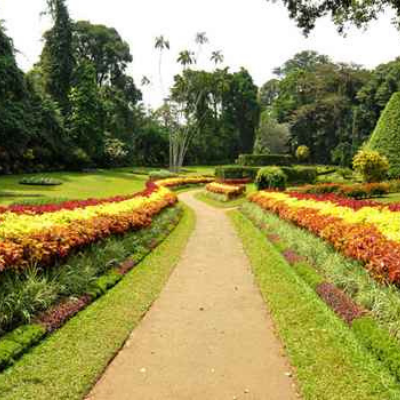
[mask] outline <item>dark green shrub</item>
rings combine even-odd
[[[53,186],[62,185],[63,183],[62,181],[52,178],[35,176],[37,177],[28,177],[22,178],[19,182],[20,184],[25,185],[30,185],[49,186]]]
[[[398,92],[393,94],[386,106],[368,143],[368,149],[376,151],[380,153],[388,159],[390,165],[389,172],[389,176],[393,178],[400,177],[400,92]]]
[[[367,349],[373,353],[390,371],[395,376],[397,380],[400,380],[400,347],[397,341],[385,330],[379,327],[377,323],[371,317],[364,317],[354,321],[352,327],[357,337]]]
[[[225,180],[230,179],[241,179],[248,178],[254,181],[260,168],[256,167],[231,166],[222,166],[215,169],[215,175],[217,178]]]
[[[271,189],[279,189],[283,190],[286,188],[287,178],[286,174],[282,170],[280,167],[272,166],[274,167],[265,167],[260,170],[257,175],[255,182],[258,190]]]
[[[287,184],[311,184],[316,182],[317,176],[317,169],[313,167],[308,167],[296,166],[294,167],[281,167],[282,171],[286,174],[287,178]]]
[[[238,159],[238,164],[242,166],[270,166],[274,165],[279,166],[288,166],[293,163],[293,159],[290,155],[282,154],[241,154]]]

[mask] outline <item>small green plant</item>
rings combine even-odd
[[[365,182],[379,182],[383,181],[386,177],[389,170],[389,163],[386,157],[382,156],[379,152],[375,151],[365,150],[360,150],[355,156],[353,160],[353,166],[356,172],[360,174]]]
[[[28,177],[22,178],[19,182],[20,184],[25,185],[29,185],[48,186],[54,186],[61,185],[64,183],[60,180],[58,180],[53,178],[45,177],[35,176],[33,177]]]
[[[282,170],[281,168],[277,167],[264,167],[258,172],[255,183],[258,190],[271,189],[279,189],[283,190],[286,188],[287,178],[286,174]]]
[[[300,145],[296,150],[295,157],[300,161],[306,161],[309,159],[310,155],[310,149],[305,145]]]

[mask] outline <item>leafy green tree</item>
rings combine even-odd
[[[372,133],[383,110],[393,94],[400,90],[400,60],[399,58],[391,62],[379,65],[376,69],[371,72],[365,84],[360,90],[357,95],[358,105],[356,111],[357,114],[354,123],[354,134],[359,144],[363,143]]]
[[[274,69],[274,73],[280,77],[284,77],[292,73],[299,71],[311,72],[315,72],[317,66],[331,63],[331,62],[328,56],[319,54],[315,51],[306,50],[298,53],[294,55],[294,57],[285,62],[282,66]]]
[[[400,177],[400,92],[395,92],[386,106],[370,139],[368,143],[368,149],[378,152],[388,159],[390,167],[389,172],[390,176],[397,178]]]
[[[254,147],[254,154],[264,154],[269,152],[279,154],[287,152],[289,148],[290,134],[289,128],[287,124],[280,124],[274,119],[273,119],[268,111],[264,111],[261,115],[260,121],[260,125],[257,131],[256,139]]]
[[[280,82],[279,80],[274,78],[268,81],[260,88],[259,93],[259,102],[263,110],[270,110],[275,100],[278,98],[279,94],[279,88]]]
[[[370,77],[370,73],[355,65],[327,63],[324,57],[318,57],[314,54],[313,58],[322,62],[305,63],[305,69],[301,69],[298,62],[288,62],[284,64],[296,67],[287,69],[279,83],[279,92],[272,104],[271,111],[280,123],[289,123],[291,135],[290,142],[293,152],[298,145],[305,144],[310,148],[312,156],[314,162],[328,163],[331,161],[332,153],[341,143],[350,143],[353,154],[360,144],[360,116],[358,94]]]
[[[224,99],[228,121],[237,128],[239,135],[239,153],[252,153],[254,145],[256,130],[259,124],[260,114],[260,106],[257,99],[258,93],[258,88],[255,84],[249,72],[242,67],[239,72],[232,74],[229,83],[229,92],[225,94]]]
[[[282,0],[283,4],[287,7],[290,17],[296,21],[298,26],[307,34],[314,29],[316,20],[325,16],[330,16],[333,21],[338,27],[339,32],[343,32],[347,24],[353,24],[358,27],[365,27],[371,20],[375,20],[385,9],[393,9],[397,16],[394,20],[395,25],[399,27],[400,19],[400,3],[396,0],[360,0],[356,1],[342,0],[322,0],[318,1],[300,0]],[[267,0],[271,2],[276,0]]]
[[[68,121],[70,135],[75,145],[86,153],[93,161],[100,160],[103,154],[104,148],[104,135],[102,115],[102,105],[96,80],[96,72],[94,66],[90,63],[82,63],[76,72],[76,84],[71,90],[69,98],[71,111]]]
[[[66,4],[66,0],[47,0],[49,12],[53,20],[53,28],[44,34],[45,43],[40,62],[43,74],[45,87],[46,92],[51,95],[54,100],[58,102],[64,113],[67,114],[69,108],[68,99],[71,87],[75,62],[73,52],[72,24]]]
[[[129,46],[121,37],[116,29],[108,27],[104,25],[93,24],[87,21],[79,21],[73,24],[73,47],[76,59],[78,63],[88,61],[92,63],[96,70],[96,79],[99,86],[108,85],[125,73],[128,65],[132,62],[132,57]]]

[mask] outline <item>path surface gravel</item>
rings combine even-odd
[[[249,400],[291,400],[297,398],[288,363],[284,357],[281,344],[275,336],[272,323],[260,294],[254,282],[249,262],[228,218],[223,210],[213,208],[193,198],[193,191],[179,195],[182,200],[196,211],[197,225],[180,260],[162,293],[87,398],[93,400]]]

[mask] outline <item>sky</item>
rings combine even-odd
[[[145,103],[154,107],[160,104],[163,95],[158,72],[159,55],[154,48],[155,36],[164,35],[171,42],[171,50],[163,54],[162,71],[165,90],[172,84],[174,75],[182,69],[176,62],[177,54],[184,49],[198,50],[193,40],[197,32],[206,32],[210,42],[202,51],[198,67],[206,69],[214,68],[208,60],[212,50],[221,50],[225,58],[224,65],[235,71],[242,67],[248,68],[256,84],[260,86],[273,76],[272,70],[301,50],[313,50],[329,55],[335,62],[353,62],[371,68],[400,56],[400,34],[390,23],[392,15],[388,12],[372,23],[367,31],[350,29],[345,37],[340,36],[329,19],[321,19],[308,39],[304,37],[293,21],[289,19],[287,11],[279,1],[275,3],[263,0],[67,0],[71,16],[75,20],[89,20],[94,23],[115,27],[125,41],[129,43],[133,57],[129,72],[139,87],[143,76],[148,76],[152,84],[142,88]],[[41,15],[45,8],[46,0],[0,0],[0,19],[4,21],[8,35],[13,38],[19,65],[25,71],[30,69],[37,61],[43,45],[42,34],[51,26],[48,17]]]

